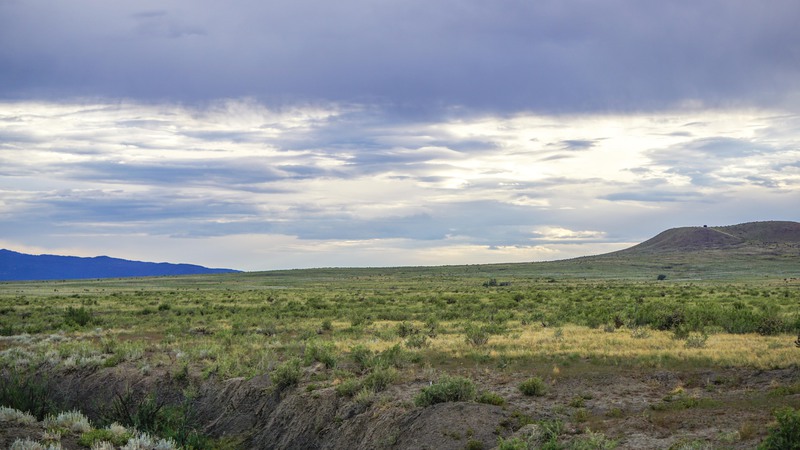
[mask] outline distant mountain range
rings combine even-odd
[[[202,266],[189,264],[158,263],[134,261],[103,256],[95,257],[83,257],[48,255],[33,255],[0,249],[0,281],[23,280],[48,280],[71,279],[136,277],[231,273],[240,271],[229,269],[207,268]]]

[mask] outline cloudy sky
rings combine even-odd
[[[17,251],[191,263],[248,270],[334,266],[391,266],[551,260],[624,249],[671,226],[723,225],[760,220],[800,220],[800,2],[793,0],[602,1],[578,0],[431,0],[101,1],[0,0],[0,247]]]

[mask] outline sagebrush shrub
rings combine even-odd
[[[365,346],[360,344],[351,347],[351,357],[357,366],[360,372],[362,372],[373,366],[375,362],[375,357],[374,352]]]
[[[703,348],[705,347],[708,336],[705,332],[701,333],[691,333],[687,336],[684,344],[685,348]]]
[[[429,346],[430,344],[426,335],[422,334],[416,334],[409,336],[405,342],[405,346],[409,348],[424,348]]]
[[[92,317],[91,312],[83,307],[75,308],[70,306],[66,310],[64,315],[64,319],[66,323],[75,325],[80,326],[85,326],[92,322]]]
[[[519,388],[521,392],[525,395],[530,396],[542,396],[546,394],[547,390],[547,386],[545,382],[539,377],[533,377],[526,380],[520,384]]]
[[[364,378],[363,385],[375,392],[380,392],[384,390],[398,379],[398,371],[393,367],[387,367],[385,368],[377,368],[374,370]]]
[[[335,392],[340,396],[347,397],[351,397],[355,395],[358,391],[362,389],[362,385],[361,381],[355,378],[348,378],[343,381],[335,387]]]
[[[478,347],[482,346],[488,343],[490,335],[488,331],[483,327],[476,326],[469,324],[465,329],[465,338],[467,343],[473,346]]]
[[[67,429],[73,432],[80,433],[85,433],[91,431],[92,428],[87,417],[77,410],[72,410],[74,411],[62,412],[55,416],[48,416],[45,420],[45,426],[49,427],[53,426]]]
[[[335,368],[337,361],[335,347],[332,342],[316,342],[312,341],[306,345],[304,356],[304,363],[308,365],[316,361],[324,364],[326,368]]]
[[[786,329],[786,324],[782,318],[775,316],[764,316],[759,323],[756,331],[760,334],[765,336],[769,336],[776,335],[782,332]]]
[[[172,450],[177,448],[177,444],[171,439],[159,439],[146,434],[140,434],[130,439],[125,446],[121,447],[121,450]]]
[[[399,323],[397,327],[397,333],[400,338],[403,338],[419,333],[419,330],[412,324],[408,322],[402,321],[404,322]]]
[[[37,422],[36,418],[32,415],[26,412],[20,411],[16,409],[4,406],[0,406],[0,422],[5,422],[14,424],[29,425],[33,424]]]
[[[415,398],[415,405],[423,407],[445,402],[470,401],[476,397],[476,388],[472,380],[463,377],[443,375],[438,381],[423,389]]]
[[[39,442],[28,438],[22,439],[17,438],[11,445],[10,450],[61,450],[61,444],[57,443],[43,444]]]
[[[502,406],[505,405],[505,399],[498,394],[491,392],[487,391],[483,391],[476,400],[477,402],[487,404],[498,406]]]
[[[396,344],[391,347],[376,355],[374,363],[377,366],[402,368],[408,363],[411,358],[409,352],[403,349],[400,344]]]
[[[273,384],[279,391],[295,385],[299,382],[301,376],[300,363],[301,362],[299,358],[292,358],[279,365],[271,372],[271,379]]]

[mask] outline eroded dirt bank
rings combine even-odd
[[[342,449],[435,449],[494,448],[500,438],[535,439],[538,421],[559,419],[563,425],[558,442],[566,443],[587,437],[587,428],[616,441],[619,449],[667,448],[679,444],[704,443],[712,447],[753,448],[764,436],[775,405],[800,406],[800,394],[784,387],[800,384],[800,375],[796,369],[765,371],[738,369],[718,369],[683,371],[577,367],[544,377],[548,387],[545,396],[524,396],[518,389],[519,384],[530,375],[486,370],[463,371],[483,390],[494,392],[506,401],[502,406],[473,402],[441,403],[426,407],[414,406],[413,397],[431,381],[413,374],[367,401],[336,394],[334,383],[319,386],[309,380],[314,376],[308,372],[300,385],[276,391],[267,375],[250,379],[206,380],[191,376],[177,379],[169,369],[143,374],[135,368],[122,365],[113,368],[47,374],[50,399],[65,409],[78,408],[93,420],[100,420],[113,404],[127,394],[134,400],[152,395],[165,404],[190,403],[198,431],[215,438],[230,437],[236,448],[271,449],[299,448]],[[0,448],[8,448],[13,440],[30,432],[33,439],[42,431],[0,423]],[[63,449],[80,448],[73,437],[65,436],[62,442]]]

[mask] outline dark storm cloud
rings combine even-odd
[[[800,3],[794,0],[776,0],[765,4],[747,1],[709,0],[686,2],[511,0],[496,2],[452,0],[433,2],[418,0],[386,1],[346,0],[335,2],[300,0],[211,2],[180,0],[169,2],[110,2],[25,0],[0,3],[0,98],[15,98],[92,96],[197,102],[218,98],[252,96],[271,102],[325,100],[389,106],[410,115],[455,105],[501,112],[520,110],[559,111],[637,110],[670,107],[690,99],[709,105],[743,104],[778,105],[791,100],[800,86],[800,36],[795,29],[800,17]]]

